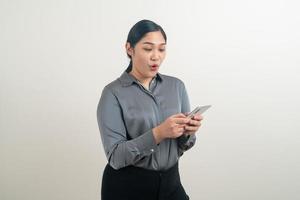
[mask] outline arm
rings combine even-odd
[[[186,134],[184,134],[177,139],[178,143],[179,153],[180,156],[186,151],[193,147],[196,141],[196,137],[195,134],[190,135]],[[182,82],[181,95],[181,113],[188,113],[190,110],[190,105],[188,96],[187,92],[183,83]]]
[[[135,163],[144,157],[152,154],[157,148],[153,134],[151,129],[142,134],[138,137],[130,140],[127,139],[126,134],[126,128],[122,116],[122,110],[116,97],[109,88],[104,88],[98,105],[97,114],[97,118],[102,141],[105,152],[107,158],[109,163],[113,168],[118,169]]]

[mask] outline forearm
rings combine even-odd
[[[146,156],[149,156],[157,150],[157,146],[153,134],[152,130],[150,130],[138,137],[131,140],[126,141],[122,141],[114,145],[107,154],[108,159],[109,163],[113,168],[118,169],[134,164],[141,159]]]
[[[179,150],[179,154],[180,156],[186,151],[192,148],[195,144],[196,140],[196,136],[195,134],[189,135],[183,134],[185,135],[183,135],[178,138],[177,139],[178,146]]]

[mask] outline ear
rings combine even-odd
[[[128,41],[125,45],[126,50],[127,54],[129,54],[131,57],[133,54],[133,49]]]

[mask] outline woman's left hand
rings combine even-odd
[[[201,125],[201,120],[202,122],[203,118],[200,114],[197,114],[185,125],[184,130],[185,128],[184,134],[191,135],[196,133]]]

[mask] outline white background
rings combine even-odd
[[[0,0],[0,200],[99,200],[102,172],[106,162],[102,147],[96,119],[96,109],[103,87],[121,75],[128,65],[124,46],[128,32],[132,25],[142,19],[152,19],[164,28],[168,37],[167,56],[160,72],[177,77],[185,82],[190,97],[192,108],[198,105],[213,104],[212,108],[205,113],[203,125],[198,133],[197,144],[181,158],[180,169],[183,185],[192,200],[300,200],[300,154],[300,106],[299,81],[300,63],[300,27],[299,0],[254,0],[250,1],[232,0],[189,0],[185,1],[157,0],[148,1],[134,0],[128,1],[80,0]]]

